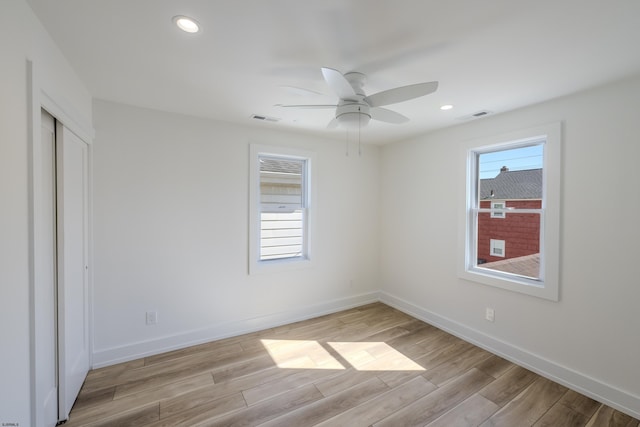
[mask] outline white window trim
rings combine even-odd
[[[462,143],[460,183],[459,228],[458,244],[459,250],[458,276],[466,280],[555,301],[559,300],[560,236],[561,151],[561,123],[557,122],[518,131],[503,135],[469,140]],[[529,145],[533,142],[544,140],[543,175],[543,213],[541,217],[541,226],[540,247],[541,259],[540,280],[534,280],[510,274],[477,267],[474,228],[472,223],[473,219],[469,212],[473,209],[474,197],[471,193],[477,179],[476,153],[486,152]]]
[[[248,269],[250,275],[284,271],[312,266],[313,242],[313,237],[315,230],[315,213],[312,209],[315,205],[316,184],[315,173],[315,153],[282,146],[270,146],[258,144],[250,144],[249,179],[249,238]],[[304,257],[299,257],[268,260],[260,261],[260,156],[271,156],[306,160],[307,164],[306,188],[304,192],[306,199],[306,212],[304,226]]]

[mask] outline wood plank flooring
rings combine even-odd
[[[316,426],[509,426],[612,426],[639,427],[640,421],[568,389],[383,304],[378,303],[267,330],[213,342],[91,371],[71,412],[67,427],[82,426]]]

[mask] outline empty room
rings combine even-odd
[[[0,6],[0,250],[0,422],[2,426],[360,426],[640,426],[640,284],[635,266],[640,254],[640,136],[640,3],[635,0],[448,1],[142,0],[4,0]]]

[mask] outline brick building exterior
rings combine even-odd
[[[540,219],[538,214],[506,214],[504,218],[491,218],[491,213],[479,213],[478,224],[478,258],[490,262],[519,257],[538,253],[540,249],[539,245],[540,227]],[[506,207],[520,209],[540,209],[542,200],[506,200]],[[490,239],[505,241],[504,257],[490,255]],[[491,208],[491,201],[481,201],[480,208]]]
[[[514,214],[509,212],[495,214],[483,213],[478,213],[478,246],[477,250],[478,264],[487,263],[537,254],[540,250],[540,215],[535,213]],[[480,208],[492,208],[492,203],[507,209],[540,209],[542,202],[542,169],[537,169],[518,171],[510,171],[504,166],[495,178],[481,180],[480,187]]]

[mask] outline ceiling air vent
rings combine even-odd
[[[255,114],[250,117],[257,120],[259,120],[273,122],[277,122],[280,120],[279,118],[262,115],[259,115]]]
[[[458,118],[461,120],[471,120],[484,117],[493,114],[491,111],[487,110],[481,110],[474,113],[460,117]]]

